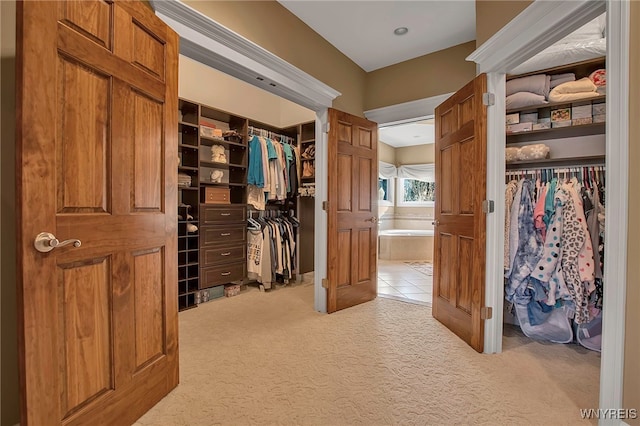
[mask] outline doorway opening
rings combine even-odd
[[[433,116],[403,123],[383,126],[379,127],[379,165],[378,198],[379,219],[378,234],[378,294],[383,297],[397,298],[412,302],[431,306],[433,294],[433,252],[435,187],[434,146],[435,124]]]

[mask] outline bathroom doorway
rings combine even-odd
[[[378,295],[384,297],[399,298],[411,302],[431,305],[433,284],[433,228],[435,193],[434,143],[435,124],[432,117],[413,122],[379,127],[379,190],[378,269]]]

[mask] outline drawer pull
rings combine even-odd
[[[219,215],[224,216],[231,216],[231,213],[222,213]]]
[[[231,272],[225,272],[221,273],[221,276],[227,276],[231,275]]]
[[[219,235],[224,236],[229,236],[232,234],[230,233],[222,233]]]
[[[221,253],[221,256],[227,256],[231,255],[231,252],[224,252],[226,253]]]

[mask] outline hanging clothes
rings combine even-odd
[[[512,180],[507,183],[505,190],[505,241],[509,242],[504,252],[505,278],[505,298],[513,304],[523,331],[530,337],[568,343],[567,332],[571,332],[561,318],[574,321],[577,341],[592,350],[599,350],[599,332],[601,325],[602,289],[603,285],[600,252],[603,248],[601,227],[602,211],[600,200],[602,185],[593,182],[593,175],[576,169],[570,169],[562,180],[540,172],[534,174],[535,181],[531,179]],[[568,182],[565,178],[576,173]]]

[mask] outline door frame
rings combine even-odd
[[[511,69],[603,12],[607,10],[607,72],[609,79],[607,89],[606,176],[608,186],[606,212],[607,250],[605,254],[605,274],[607,281],[604,291],[603,336],[600,377],[600,391],[599,408],[622,408],[623,399],[626,288],[627,282],[628,174],[629,123],[628,104],[629,65],[629,2],[616,0],[598,1],[581,0],[569,2],[551,2],[537,1],[533,3],[467,58],[478,64],[478,72],[488,72],[488,91],[495,94],[496,104],[488,112],[488,155],[487,198],[495,201],[495,213],[488,218],[487,227],[487,282],[486,305],[494,307],[494,318],[485,323],[485,352],[498,352],[502,350],[503,294],[502,266],[504,226],[504,207],[505,91],[505,74]]]

